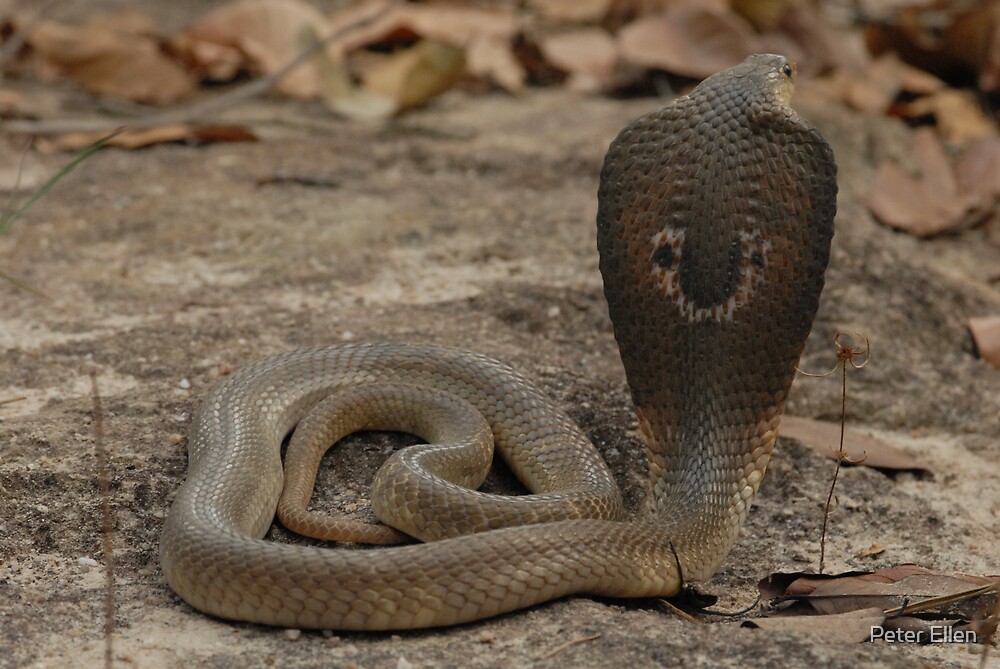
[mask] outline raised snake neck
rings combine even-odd
[[[734,541],[765,470],[794,371],[817,308],[828,258],[836,203],[836,175],[832,152],[821,136],[789,108],[793,68],[782,56],[758,55],[707,79],[690,93],[628,125],[610,147],[601,173],[597,235],[606,297],[648,453],[656,510],[652,520],[621,522],[621,502],[612,477],[591,443],[551,401],[509,367],[475,354],[445,348],[399,344],[356,345],[306,350],[275,356],[237,372],[210,393],[195,418],[189,439],[189,472],[166,521],[161,542],[161,564],[170,586],[194,607],[222,617],[285,626],[340,629],[399,629],[453,624],[487,617],[576,592],[625,597],[675,595],[683,579],[706,579],[715,572]],[[516,501],[527,510],[511,520],[493,496],[469,491],[475,512],[454,512],[433,501],[428,506],[449,519],[401,529],[427,541],[449,535],[468,516],[476,533],[507,522],[525,525],[415,545],[371,551],[332,550],[262,541],[274,515],[282,485],[281,440],[327,394],[371,383],[445,389],[481,412],[505,458],[533,494]],[[413,491],[424,486],[433,500],[449,484],[433,476],[395,491],[398,507],[417,507]],[[400,401],[387,400],[389,409],[407,413]]]

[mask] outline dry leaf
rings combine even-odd
[[[240,126],[205,126],[197,127],[185,124],[171,124],[144,129],[123,130],[109,140],[106,145],[129,149],[142,148],[157,144],[179,142],[202,144],[226,142],[250,142],[257,141],[257,137],[250,131]],[[108,132],[81,132],[65,134],[51,138],[39,138],[35,144],[42,153],[50,153],[82,150],[107,136]]]
[[[623,27],[618,34],[619,52],[624,60],[639,66],[659,69],[692,78],[703,78],[741,62],[747,55],[758,50],[758,40],[751,25],[722,2],[712,1],[681,0],[668,6],[664,12],[642,18]]]
[[[237,0],[211,12],[187,28],[172,41],[173,48],[180,52],[201,71],[214,79],[228,80],[244,69],[248,69],[257,74],[271,74],[287,64],[305,47],[307,36],[321,37],[329,33],[330,26],[323,14],[302,0]],[[305,63],[290,72],[276,83],[277,89],[293,97],[310,98],[320,93],[319,76],[311,63]]]
[[[362,88],[355,83],[344,60],[335,60],[324,54],[320,54],[316,60],[321,86],[321,98],[328,108],[343,117],[365,121],[379,121],[391,117],[398,109],[397,103],[390,97]]]
[[[794,633],[807,634],[824,643],[862,643],[870,638],[873,627],[879,627],[885,619],[885,615],[880,608],[871,607],[863,609],[828,615],[790,616],[776,616],[752,619],[744,622],[741,626],[756,628],[771,632]]]
[[[112,18],[95,18],[80,26],[44,21],[34,24],[25,41],[44,59],[44,64],[57,72],[70,77],[86,90],[95,94],[148,103],[163,104],[175,101],[191,93],[195,87],[195,82],[183,67],[165,54],[156,40],[148,35],[146,22],[129,13],[125,20],[116,21]]]
[[[604,18],[613,4],[613,0],[529,0],[529,6],[539,11],[544,18],[558,22],[595,23]]]
[[[989,137],[974,142],[968,145],[955,166],[956,179],[961,192],[977,194],[987,201],[995,201],[1000,195],[1000,138],[994,137]]]
[[[886,551],[885,547],[878,544],[873,543],[868,547],[863,549],[856,554],[857,557],[870,557],[877,556],[882,554]]]
[[[933,116],[943,137],[957,145],[964,145],[972,141],[986,137],[996,137],[998,133],[996,123],[985,114],[975,96],[969,91],[946,88],[916,100],[899,109],[907,118],[916,118],[924,116]]]
[[[990,316],[992,317],[974,318],[969,319],[968,326],[979,356],[1000,370],[1000,316]]]
[[[912,456],[875,438],[847,429],[844,436],[844,447],[848,460],[845,464],[853,464],[892,471],[917,471],[930,472],[929,468],[916,461]],[[781,420],[779,431],[781,436],[793,438],[826,457],[837,459],[840,436],[840,424],[786,415]]]
[[[545,36],[539,40],[539,47],[542,54],[549,63],[561,70],[570,74],[570,79],[567,83],[568,88],[589,92],[599,90],[610,83],[617,60],[616,41],[602,28],[587,28],[570,32]]]
[[[820,575],[804,573],[775,573],[757,583],[763,598],[777,602],[791,600],[824,614],[839,613],[872,607],[888,610],[906,603],[915,607],[925,600],[959,594],[998,582],[1000,577],[981,577],[957,574],[941,574],[913,564],[904,564],[870,572],[851,572],[833,575]],[[947,603],[950,608],[955,603]]]
[[[925,95],[945,89],[945,83],[932,75],[906,64],[893,53],[886,53],[869,63],[861,72],[856,74],[846,69],[837,71],[834,76],[839,85],[842,99],[852,107],[860,111],[880,114],[886,112],[902,92]]]
[[[509,41],[518,33],[519,28],[516,15],[511,11],[503,9],[489,10],[452,5],[425,5],[403,4],[394,6],[376,21],[351,31],[337,42],[336,46],[345,52],[358,48],[417,37],[462,48],[468,46],[476,37],[489,36]],[[337,14],[332,20],[337,21]]]
[[[873,215],[884,224],[910,233],[919,237],[927,237],[972,226],[984,220],[989,210],[982,196],[974,193],[961,193],[939,140],[930,128],[921,128],[914,133],[913,161],[919,172],[919,176],[912,176],[894,163],[886,162],[878,167],[866,203]]]
[[[363,84],[365,88],[395,101],[398,112],[421,104],[453,87],[460,79],[464,71],[464,59],[462,51],[447,44],[424,40],[409,49],[397,51],[366,71],[363,76]]]
[[[466,50],[466,69],[470,75],[496,84],[508,92],[515,93],[522,91],[528,74],[515,55],[508,40],[489,35],[480,35],[472,38]]]

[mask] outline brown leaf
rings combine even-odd
[[[464,70],[464,59],[462,51],[448,44],[424,40],[409,49],[397,51],[363,73],[363,83],[365,88],[394,100],[398,111],[414,107],[446,91],[458,82]]]
[[[226,142],[251,142],[258,141],[256,135],[241,126],[205,126],[197,127],[185,124],[170,124],[145,129],[123,130],[109,140],[106,145],[129,149],[136,149],[158,144],[180,142],[203,144]],[[70,133],[51,138],[39,138],[36,144],[40,151],[44,153],[79,151],[106,137],[108,132],[88,132]]]
[[[191,93],[195,87],[195,82],[181,65],[167,56],[161,49],[157,40],[147,34],[148,24],[133,13],[119,20],[96,18],[78,26],[42,20],[34,24],[25,41],[43,58],[46,65],[55,71],[70,77],[86,90],[95,94],[148,103],[163,104],[175,101]]]
[[[869,640],[873,628],[879,627],[886,617],[880,608],[873,607],[829,615],[789,616],[774,616],[749,620],[742,623],[742,627],[758,628],[770,632],[805,634],[824,643],[860,643]]]
[[[869,572],[851,572],[835,575],[819,575],[803,573],[775,573],[758,583],[763,598],[770,600],[793,600],[824,614],[837,613],[875,607],[885,610],[900,606],[905,601],[914,606],[928,599],[961,593],[997,582],[1000,577],[981,577],[957,574],[941,574],[913,564],[906,564]]]
[[[886,112],[902,92],[913,94],[928,94],[944,89],[945,83],[932,75],[906,64],[896,54],[889,52],[872,61],[858,73],[847,70],[840,70],[834,75],[841,88],[841,97],[847,104],[860,111],[880,114]]]
[[[892,471],[915,471],[930,472],[929,468],[920,463],[907,453],[875,438],[847,429],[844,436],[844,450],[849,461],[845,463]],[[840,436],[840,427],[838,423],[809,419],[785,415],[781,421],[779,431],[781,436],[794,438],[810,448],[827,457],[837,459]]]
[[[625,26],[618,34],[619,52],[624,60],[639,66],[660,69],[692,78],[703,78],[740,62],[747,55],[756,51],[758,43],[752,27],[747,21],[734,12],[724,3],[716,1],[682,0],[671,4],[661,13],[641,18]]]
[[[358,48],[392,41],[398,36],[410,39],[414,36],[463,48],[476,37],[489,36],[510,41],[519,31],[517,16],[513,12],[505,9],[488,10],[454,5],[425,5],[403,4],[392,7],[378,20],[349,32],[343,39],[337,41],[337,47],[346,52]]]
[[[992,317],[973,318],[969,319],[968,326],[979,356],[995,367],[1000,368],[1000,316],[990,316]]]
[[[988,137],[974,142],[967,146],[955,167],[956,176],[959,188],[961,192],[976,194],[991,202],[1000,196],[1000,138],[994,137]]]
[[[886,547],[873,543],[868,547],[861,550],[855,555],[858,557],[871,557],[881,555],[886,551]]]
[[[466,69],[470,75],[495,83],[508,92],[515,93],[522,91],[528,74],[515,55],[509,40],[490,35],[478,35],[473,37],[466,49]]]
[[[567,86],[572,89],[583,91],[598,91],[610,82],[617,62],[617,53],[615,41],[606,31],[600,28],[583,28],[575,31],[545,36],[539,40],[539,47],[543,56],[550,64],[571,75]]]
[[[209,13],[180,33],[172,42],[173,48],[183,53],[194,66],[212,78],[226,80],[235,76],[240,70],[248,69],[256,74],[271,74],[287,64],[306,46],[310,36],[320,38],[330,32],[330,26],[323,14],[303,0],[236,0]],[[277,89],[293,97],[310,98],[319,94],[319,76],[311,63],[304,63],[276,82]],[[339,55],[331,46],[331,54]]]
[[[943,137],[953,143],[960,146],[985,137],[996,137],[998,133],[996,123],[985,114],[975,96],[969,91],[946,88],[916,100],[899,109],[907,118],[916,118],[924,116],[933,116]]]
[[[971,226],[983,220],[987,212],[981,196],[957,192],[954,177],[939,141],[930,128],[920,128],[915,134],[912,156],[920,176],[911,176],[895,163],[885,162],[878,167],[866,203],[873,215],[884,224],[910,233],[919,237],[927,237]]]
[[[604,18],[613,4],[613,0],[529,0],[529,6],[539,11],[544,18],[558,22],[583,23],[592,23],[597,22]]]

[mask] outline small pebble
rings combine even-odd
[[[283,633],[284,638],[288,641],[296,641],[302,636],[302,631],[298,629],[291,628],[289,629],[285,629]]]
[[[99,566],[99,563],[95,559],[88,557],[81,557],[77,559],[78,565],[83,569],[84,573],[88,572],[91,568]]]
[[[403,656],[401,655],[398,660],[397,665],[397,669],[412,669],[414,665]]]
[[[182,378],[179,383],[179,387],[186,390],[191,388],[191,384],[189,380],[186,378]]]
[[[495,642],[496,637],[494,633],[489,631],[483,631],[478,638],[479,642],[485,644],[491,644]]]

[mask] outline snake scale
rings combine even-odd
[[[686,580],[707,579],[717,570],[734,541],[766,469],[796,365],[815,316],[829,258],[837,191],[833,153],[820,134],[789,107],[795,67],[781,55],[755,55],[627,126],[609,147],[600,177],[597,237],[607,302],[647,451],[655,510],[646,518],[626,522],[614,479],[590,441],[552,401],[506,364],[451,348],[403,344],[354,344],[280,354],[239,370],[211,391],[196,414],[190,431],[188,475],[173,503],[162,533],[160,560],[169,585],[194,608],[225,618],[292,627],[373,630],[442,626],[480,619],[573,593],[623,597],[674,595]],[[363,551],[272,543],[262,539],[273,520],[283,484],[281,453],[282,440],[314,407],[343,392],[341,431],[396,426],[432,440],[450,439],[452,430],[440,423],[474,410],[492,433],[497,449],[532,494],[507,499],[467,489],[479,484],[490,455],[478,454],[474,465],[457,464],[446,443],[417,446],[416,455],[394,454],[385,469],[406,470],[401,478],[376,478],[372,503],[382,521],[429,543]],[[447,405],[421,413],[438,400]]]

